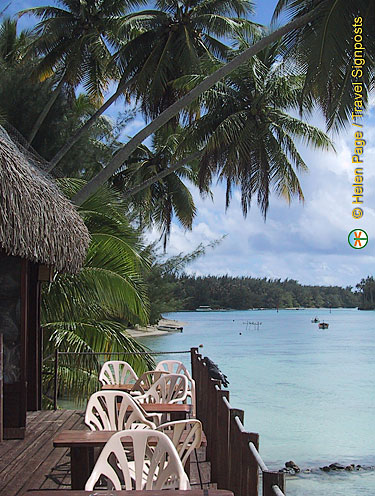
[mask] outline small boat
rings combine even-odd
[[[157,329],[159,330],[171,332],[181,332],[183,331],[183,327],[182,326],[164,325],[157,325]]]
[[[320,330],[321,329],[327,329],[329,326],[329,324],[324,322],[322,322],[318,324]]]
[[[321,321],[316,317],[310,321],[313,323],[318,323]]]
[[[207,312],[212,311],[212,308],[209,306],[199,306],[196,310],[196,311],[203,312]]]

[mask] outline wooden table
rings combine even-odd
[[[228,490],[208,489],[203,490],[199,489],[185,490],[148,490],[146,491],[136,490],[108,491],[98,490],[91,491],[77,490],[62,490],[46,490],[28,491],[20,496],[91,496],[96,493],[99,496],[175,496],[234,496],[232,492]]]
[[[186,404],[153,403],[139,403],[139,406],[148,413],[156,413],[169,414],[172,421],[173,420],[178,420],[185,419],[192,411],[192,404]],[[133,398],[137,403],[137,399],[135,395]],[[130,405],[128,409],[131,409]]]
[[[187,415],[191,413],[192,407],[190,404],[176,404],[154,403],[140,403],[140,406],[148,413],[164,413],[170,415],[171,421],[185,419]],[[136,396],[134,399],[136,400]]]
[[[102,385],[102,390],[114,390],[128,392],[132,391],[133,387],[134,387],[134,383],[132,384],[128,384],[106,385]]]
[[[167,414],[169,418],[162,420],[163,423],[167,421],[171,421],[182,420],[188,418],[191,413],[192,409],[192,404],[176,404],[154,403],[139,403],[139,405],[145,412],[150,413],[156,413]],[[136,397],[132,399],[136,399]]]
[[[72,489],[83,489],[92,471],[94,464],[94,448],[103,448],[106,443],[116,431],[97,431],[75,430],[66,430],[58,433],[53,442],[54,448],[70,448],[71,456],[71,485]],[[202,446],[206,446],[207,442],[204,433],[202,433]],[[124,436],[125,445],[128,439]],[[129,445],[133,442],[128,438]],[[150,444],[153,444],[151,439]],[[156,445],[156,437],[155,442]]]

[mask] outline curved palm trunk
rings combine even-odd
[[[177,162],[173,165],[165,169],[138,185],[125,191],[123,194],[126,196],[132,196],[152,185],[154,183],[179,169],[187,163],[192,161],[198,158],[201,154],[201,152],[196,152]]]
[[[103,169],[76,194],[73,198],[73,202],[80,205],[89,197],[104,183],[111,177],[114,173],[127,159],[134,150],[149,136],[154,133],[180,112],[184,107],[189,105],[198,97],[235,69],[272,43],[276,41],[281,37],[289,32],[306,24],[314,18],[316,14],[316,9],[283,26],[261,40],[246,50],[209,76],[192,90],[183,97],[169,107],[131,139],[112,159],[107,166]]]
[[[31,131],[28,138],[28,143],[31,144],[48,114],[51,108],[55,102],[61,91],[61,89],[64,83],[64,77],[62,77],[54,91],[52,93],[51,97],[45,106],[35,122]]]
[[[73,136],[67,142],[56,154],[51,160],[47,172],[51,172],[54,168],[72,147],[89,129],[105,111],[108,107],[112,105],[121,95],[128,86],[131,81],[129,81],[118,87],[115,93],[95,112],[81,128],[79,128]]]

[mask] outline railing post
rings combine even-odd
[[[244,411],[239,409],[231,408],[230,413],[230,428],[229,439],[230,453],[229,476],[229,489],[234,492],[235,496],[242,496],[241,490],[242,470],[242,461],[241,438],[241,433],[243,428],[244,418]]]
[[[255,433],[243,432],[242,435],[242,450],[243,454],[242,461],[242,467],[243,471],[242,476],[242,481],[241,494],[248,496],[258,496],[259,486],[259,470],[257,461],[254,457],[250,451],[249,444],[251,441],[259,452],[259,434]]]
[[[281,472],[264,471],[262,476],[263,480],[263,489],[262,496],[276,496],[271,486],[277,485],[285,495],[285,474]]]
[[[229,475],[230,451],[229,440],[230,418],[229,391],[223,390],[221,392],[221,398],[219,401],[218,416],[218,420],[220,427],[220,440],[218,458],[222,467],[217,475],[217,484],[219,489],[229,489]]]
[[[209,427],[206,435],[210,442],[208,444],[207,449],[208,447],[207,456],[211,463],[211,480],[215,481],[217,471],[218,443],[218,434],[219,430],[218,425],[217,393],[220,389],[221,381],[212,379],[209,379],[208,402],[208,423]]]
[[[58,388],[58,380],[59,352],[57,348],[55,351],[54,371],[54,410],[57,410],[57,406]]]
[[[220,384],[220,381],[214,380],[210,377],[207,370],[207,379],[206,400],[207,398],[206,407],[206,436],[208,441],[207,444],[207,449],[206,451],[208,459],[212,462],[215,455],[215,439],[217,434],[216,427],[217,412],[214,407],[215,405],[215,384]]]
[[[198,348],[194,347],[190,349],[191,363],[192,378],[196,381],[196,368],[197,364]]]
[[[208,395],[210,377],[208,373],[208,369],[206,364],[205,364],[204,360],[200,360],[201,370],[201,406],[202,408],[200,413],[202,422],[203,422],[205,431],[209,430],[208,425],[209,398]],[[209,434],[206,432],[207,438]]]
[[[203,421],[202,413],[203,411],[203,387],[204,389],[203,380],[203,367],[202,358],[200,354],[196,355],[194,372],[195,376],[193,374],[193,378],[196,383],[196,389],[197,417]]]

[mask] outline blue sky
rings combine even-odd
[[[374,107],[373,103],[362,121],[366,144],[364,158],[365,188],[364,213],[362,220],[355,220],[351,217],[354,169],[351,160],[354,137],[353,127],[333,136],[336,152],[318,152],[299,145],[299,149],[310,171],[300,176],[306,202],[302,204],[295,200],[290,206],[273,194],[266,223],[263,219],[255,204],[245,220],[242,216],[238,193],[234,194],[231,206],[226,213],[224,187],[220,185],[213,186],[214,200],[200,198],[198,191],[192,188],[198,211],[192,232],[186,232],[177,223],[173,224],[171,238],[167,249],[169,255],[191,251],[201,242],[207,243],[226,235],[220,245],[190,266],[188,272],[201,275],[208,274],[250,275],[256,277],[293,278],[304,284],[355,285],[361,278],[374,273],[375,251],[375,205],[374,194],[375,172],[371,165],[375,163],[375,130]],[[368,245],[362,250],[354,250],[347,243],[348,233],[355,228],[365,229],[369,236]],[[256,22],[270,23],[275,0],[261,0],[256,3]],[[38,0],[13,0],[6,13],[10,15],[21,9],[46,4]],[[143,125],[143,119],[137,118],[126,128],[126,135],[133,136]],[[316,114],[310,119],[310,123],[325,128],[321,115]],[[33,20],[26,18],[22,21],[22,27],[30,26]],[[111,112],[113,116],[124,105],[120,102]],[[154,231],[149,234],[151,239],[156,239],[159,235]],[[9,1],[1,0],[0,5],[5,7]]]

